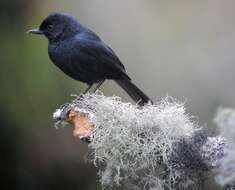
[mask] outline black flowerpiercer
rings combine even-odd
[[[130,78],[127,74],[123,65],[112,49],[101,40],[97,34],[82,25],[72,16],[60,13],[52,13],[44,19],[39,28],[27,31],[30,33],[35,34],[42,34],[46,36],[49,42],[48,49],[49,56],[53,63],[57,66],[66,74],[76,80],[81,81],[89,85],[87,89],[83,92],[85,93],[91,88],[94,83],[98,83],[95,89],[96,91],[106,79],[112,79],[125,90],[134,101],[138,102],[139,105],[144,105],[152,100],[134,84],[132,83]]]

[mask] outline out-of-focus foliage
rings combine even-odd
[[[0,91],[0,123],[1,153],[0,160],[2,181],[1,179],[1,189],[88,189],[94,189],[94,184],[87,181],[89,179],[94,179],[95,175],[94,168],[89,165],[85,165],[83,158],[86,152],[86,146],[78,141],[74,140],[70,128],[62,129],[58,131],[53,128],[52,113],[56,106],[69,99],[71,93],[79,93],[83,87],[79,83],[70,79],[59,71],[49,60],[47,53],[47,42],[45,38],[27,35],[26,31],[32,27],[32,22],[36,28],[38,23],[32,13],[38,12],[33,1],[10,1],[1,1],[0,22],[1,25],[0,36],[1,45],[0,50],[0,64],[1,62],[0,77],[1,84]]]

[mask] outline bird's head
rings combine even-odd
[[[60,13],[53,13],[49,15],[48,15],[41,23],[39,28],[29,30],[28,33],[35,34],[39,34],[44,35],[48,38],[49,42],[59,41],[71,37],[75,35],[79,32],[81,32],[82,28],[83,28],[75,18],[69,15],[64,14]]]

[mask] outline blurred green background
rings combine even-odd
[[[235,1],[206,0],[181,0],[177,1],[163,0],[118,0],[60,0],[42,1],[30,0],[1,0],[0,5],[0,62],[1,66],[0,71],[1,90],[0,97],[0,135],[1,141],[0,170],[3,176],[1,183],[9,189],[54,189],[98,189],[95,167],[83,161],[87,151],[87,145],[72,137],[72,128],[65,128],[57,130],[53,127],[52,114],[54,110],[67,101],[71,99],[70,94],[75,94],[84,89],[85,85],[75,81],[66,76],[50,62],[47,52],[47,40],[43,37],[26,35],[26,30],[38,26],[43,18],[52,12],[64,12],[74,15],[84,24],[99,34],[104,41],[112,47],[125,65],[128,73],[136,84],[148,94],[154,100],[158,100],[168,94],[185,102],[189,113],[198,117],[199,123],[208,127],[212,133],[216,131],[212,121],[216,109],[220,106],[235,107],[234,95],[235,65],[235,24],[234,20]],[[129,100],[125,93],[112,82],[106,82],[102,89],[106,95],[119,95],[125,100]]]

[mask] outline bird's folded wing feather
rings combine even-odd
[[[77,50],[81,52],[80,53],[87,55],[87,57],[88,57],[92,58],[100,63],[105,64],[103,65],[119,73],[124,77],[128,79],[130,79],[130,78],[127,74],[124,66],[111,48],[109,47],[100,40],[94,40],[81,38],[77,38],[75,44]]]

